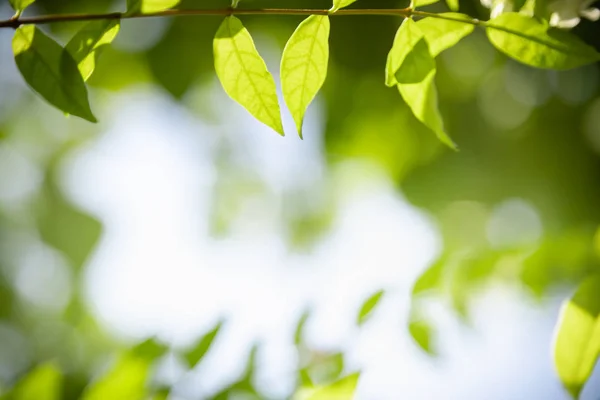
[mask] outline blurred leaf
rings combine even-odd
[[[143,400],[147,393],[146,388],[146,384],[148,377],[151,363],[147,360],[131,354],[124,354],[118,361],[112,369],[104,376],[89,386],[82,397],[83,400]]]
[[[413,287],[412,292],[413,297],[424,292],[427,292],[440,289],[442,284],[444,268],[448,261],[447,257],[443,256],[437,260],[418,277]]]
[[[440,0],[413,0],[413,4],[412,7],[415,8],[424,6],[436,3]]]
[[[87,88],[72,56],[57,43],[33,25],[23,25],[16,30],[12,45],[16,63],[23,77],[30,87],[51,104],[66,113],[77,116],[92,122],[96,122],[89,105]]]
[[[130,351],[134,356],[144,359],[151,362],[161,357],[166,354],[169,349],[169,347],[164,344],[157,342],[155,338],[151,338],[144,341],[133,347]]]
[[[462,39],[472,33],[474,29],[474,25],[456,21],[428,17],[417,21],[417,24],[423,34],[428,44],[431,56],[435,57],[443,51],[452,47],[458,43]],[[473,19],[468,15],[456,13],[441,13],[437,15],[470,21]]]
[[[98,220],[76,208],[66,200],[57,187],[53,177],[48,177],[42,193],[42,207],[37,217],[37,224],[41,237],[46,243],[62,252],[76,269],[80,269],[85,263],[99,240],[102,232],[102,225]],[[49,175],[53,174],[52,170]]]
[[[304,116],[309,105],[313,100],[324,83],[327,75],[329,55],[329,44],[330,22],[328,16],[312,15],[303,21],[298,27],[287,43],[283,53],[281,64],[281,80],[284,99],[295,121],[300,137],[302,137],[302,131]]]
[[[127,14],[140,13],[150,13],[157,12],[169,9],[174,7],[179,4],[180,0],[127,0]]]
[[[162,389],[157,390],[150,396],[148,400],[167,400],[169,397],[170,393],[170,389],[166,388],[162,388]]]
[[[343,378],[329,385],[315,388],[305,388],[299,391],[293,398],[295,400],[351,400],[355,397],[355,392],[360,374],[358,373],[354,373]]]
[[[230,97],[241,105],[256,118],[283,136],[284,134],[274,79],[268,70],[264,61],[257,51],[251,36],[239,19],[233,16],[228,16],[223,22],[216,34],[213,47],[216,71],[225,91]]]
[[[305,310],[300,317],[296,326],[294,337],[294,342],[296,346],[297,346],[303,343],[304,339],[304,333],[306,324],[310,316],[310,310]]]
[[[201,337],[195,346],[191,350],[187,351],[184,355],[189,367],[192,368],[198,364],[208,352],[210,348],[221,329],[223,325],[223,321],[219,321],[214,328]]]
[[[120,27],[120,20],[100,20],[98,21],[92,21],[88,23],[80,30],[76,34],[69,42],[66,46],[66,50],[70,53],[77,64],[84,81],[90,77],[95,69],[97,60],[100,55],[103,46],[110,44],[118,34]]]
[[[448,7],[450,10],[455,12],[459,10],[460,4],[459,5],[459,0],[446,0],[446,3]]]
[[[318,353],[313,353],[308,364],[304,369],[308,375],[310,379],[314,384],[321,385],[338,379],[344,370],[345,364],[344,354],[340,352],[324,354]]]
[[[338,9],[346,7],[357,1],[358,0],[333,0],[333,6],[330,11],[333,12],[338,10]]]
[[[417,319],[413,314],[409,323],[409,332],[411,336],[417,345],[424,351],[428,354],[432,356],[436,356],[436,352],[433,346],[432,339],[434,331],[432,327],[427,323],[421,319]]]
[[[600,355],[600,276],[596,275],[585,280],[577,290],[574,296],[563,305],[557,327],[557,331],[554,349],[554,360],[556,369],[561,380],[566,388],[577,399],[580,393],[591,374]]]
[[[10,400],[60,400],[62,397],[62,375],[56,366],[49,364],[43,364],[38,366],[21,380],[9,396]]]
[[[491,20],[487,26],[487,34],[489,39],[495,47],[510,57],[524,64],[539,68],[562,70],[574,68],[600,60],[600,54],[592,47],[588,45],[572,33],[568,31],[550,27],[545,20],[530,17],[517,13],[504,13]]]
[[[366,322],[375,308],[379,303],[381,299],[384,294],[384,290],[379,290],[373,294],[364,302],[359,311],[357,318],[357,325],[361,325]]]
[[[213,400],[225,400],[242,398],[247,399],[257,400],[261,399],[252,382],[253,380],[256,368],[256,358],[259,347],[256,343],[252,347],[248,355],[245,370],[241,378],[232,384],[226,387],[211,398]]]
[[[9,0],[9,2],[13,9],[19,12],[22,11],[34,2],[36,0]]]

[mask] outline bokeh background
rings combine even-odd
[[[305,382],[326,383],[352,372],[362,371],[355,398],[368,400],[405,399],[568,400],[553,370],[551,344],[560,305],[584,276],[600,269],[600,89],[597,64],[565,72],[534,70],[505,58],[490,46],[481,30],[438,57],[440,107],[450,136],[460,145],[459,153],[447,149],[413,117],[397,92],[384,86],[384,65],[399,19],[391,17],[333,17],[329,79],[308,113],[303,142],[296,136],[289,112],[284,109],[285,139],[264,127],[224,94],[213,71],[212,41],[221,17],[186,17],[125,21],[113,46],[105,49],[90,84],[97,125],[64,116],[36,97],[23,82],[11,58],[11,29],[0,30],[0,391],[19,399],[287,399]],[[301,17],[243,17],[277,82],[281,52]],[[123,11],[124,1],[83,0],[39,0],[25,14]],[[600,49],[599,24],[583,21],[574,32]],[[43,27],[64,44],[80,25],[72,23]],[[366,320],[356,323],[365,299],[383,290],[380,301]],[[600,395],[600,371],[596,371],[583,393],[583,400],[597,400]],[[182,0],[181,8],[228,7],[224,0]],[[328,0],[286,0],[285,7],[330,8]],[[488,11],[475,1],[461,1],[461,11],[483,19]],[[399,1],[365,0],[355,6],[392,7],[407,6]],[[253,7],[281,6],[281,0],[251,0]],[[0,17],[12,16],[7,2],[1,2]],[[446,12],[443,3],[427,8]]]

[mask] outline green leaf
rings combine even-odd
[[[21,380],[10,395],[11,400],[60,400],[62,397],[62,373],[52,364],[44,364],[37,367]]]
[[[554,349],[554,357],[555,367],[562,382],[569,392],[577,399],[584,385],[591,374],[600,355],[600,276],[592,276],[582,283],[572,298],[563,305],[558,323]]]
[[[239,19],[233,16],[228,16],[217,31],[213,46],[216,72],[225,91],[230,97],[241,105],[257,119],[273,129],[282,136],[284,135],[279,104],[274,79],[268,70],[264,61],[257,50],[250,34]]]
[[[428,17],[417,21],[417,24],[423,34],[429,46],[429,50],[432,57],[435,57],[445,50],[457,44],[459,41],[473,32],[475,26],[472,24],[456,21]],[[442,13],[438,15],[459,20],[472,21],[472,18],[467,15],[458,13]]]
[[[334,0],[333,2],[333,6],[330,10],[330,12],[334,12],[340,9],[348,6],[352,4],[358,0]]]
[[[441,141],[453,149],[457,147],[444,130],[443,123],[437,102],[437,92],[434,81],[436,70],[435,61],[431,55],[425,37],[416,23],[411,19],[406,19],[399,28],[392,49],[389,54],[386,69],[386,84],[390,86],[397,85],[399,92],[417,119],[434,132]]]
[[[9,2],[13,9],[17,11],[17,12],[21,12],[22,11],[30,5],[36,1],[34,0],[9,0]]]
[[[379,290],[373,294],[364,302],[359,311],[357,319],[357,324],[362,325],[371,315],[376,306],[378,305],[381,299],[384,294],[384,290]]]
[[[97,60],[102,50],[103,46],[110,44],[118,34],[120,27],[120,20],[99,20],[97,21],[92,21],[85,25],[70,41],[66,46],[66,50],[70,53],[77,64],[84,81],[88,79],[92,74],[95,68]]]
[[[541,19],[533,18],[517,13],[505,13],[493,19],[486,25],[488,38],[495,47],[508,56],[524,64],[539,68],[565,70],[600,61],[600,53],[573,34],[568,31],[550,27],[547,21]]]
[[[172,8],[176,6],[180,3],[180,0],[127,0],[127,14],[140,13],[151,13],[163,11]]]
[[[302,313],[297,323],[294,335],[294,342],[296,346],[298,346],[302,344],[304,340],[304,333],[306,324],[310,316],[310,310],[307,310]]]
[[[446,0],[446,3],[448,7],[450,10],[455,12],[459,10],[460,7],[459,0]]]
[[[184,357],[187,362],[189,367],[192,368],[198,364],[204,357],[208,352],[210,348],[221,329],[223,325],[223,321],[219,321],[215,327],[200,338],[195,346],[184,354]]]
[[[351,400],[355,397],[355,393],[360,373],[354,373],[343,378],[329,385],[313,388],[305,388],[301,390],[294,396],[294,400]]]
[[[12,45],[16,63],[23,77],[33,90],[39,94],[51,104],[66,113],[78,116],[91,122],[97,122],[89,106],[87,90],[83,79],[72,56],[58,44],[33,25],[23,25],[16,30]]]
[[[413,0],[412,4],[412,8],[415,8],[424,6],[428,5],[433,4],[439,1],[440,0]]]
[[[143,400],[146,394],[146,383],[149,376],[151,363],[147,359],[138,357],[131,354],[126,354],[120,358],[111,370],[97,381],[91,384],[86,390],[82,398],[84,400]]]
[[[169,348],[164,344],[160,343],[154,338],[150,338],[133,347],[130,351],[131,354],[142,359],[145,359],[149,361],[153,361],[161,357],[166,354]]]
[[[329,44],[330,22],[328,16],[312,15],[302,22],[288,41],[283,53],[281,65],[281,79],[284,98],[296,124],[300,137],[302,137],[302,129],[305,112],[324,83],[327,75],[329,55]]]
[[[431,356],[435,356],[436,352],[433,346],[432,340],[434,332],[432,328],[429,324],[422,320],[418,319],[412,316],[408,327],[411,336],[417,345],[424,351]]]

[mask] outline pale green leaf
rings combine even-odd
[[[163,11],[168,9],[173,8],[179,4],[181,0],[127,0],[127,14],[138,13],[151,13]]]
[[[413,0],[412,4],[412,8],[416,8],[428,5],[433,4],[439,1],[440,0]]]
[[[435,57],[445,50],[457,44],[459,41],[473,32],[474,28],[473,24],[450,20],[427,17],[416,22],[424,36],[429,46],[430,54]],[[441,13],[440,16],[461,20],[469,21],[473,20],[468,15],[456,13]]]
[[[358,0],[334,0],[333,2],[333,6],[330,10],[330,12],[334,12],[340,9],[348,6],[357,1]]]
[[[446,0],[446,3],[448,7],[450,10],[455,12],[459,10],[460,7],[459,0]]]
[[[10,398],[14,400],[60,400],[62,397],[62,375],[55,365],[49,364],[44,364],[37,367],[22,379],[17,385],[11,394]]]
[[[26,82],[39,94],[51,104],[66,113],[78,116],[91,122],[97,122],[89,106],[87,89],[83,79],[72,56],[58,44],[33,25],[23,25],[16,30],[12,45],[17,66]]]
[[[439,139],[451,148],[456,149],[456,146],[445,132],[442,119],[438,107],[437,92],[434,81],[436,70],[435,61],[431,55],[425,37],[416,23],[411,19],[406,19],[398,30],[393,47],[389,54],[386,69],[386,84],[392,86],[396,84],[402,97],[417,119],[434,132]]]
[[[97,381],[91,384],[86,390],[81,400],[143,400],[146,394],[146,384],[149,374],[151,363],[147,359],[128,354],[121,357],[111,370]]]
[[[288,42],[283,53],[281,65],[281,77],[283,96],[296,124],[300,137],[302,137],[302,129],[304,116],[308,107],[324,83],[326,78],[329,58],[329,42],[330,24],[329,17],[325,16],[314,15],[309,17],[300,24]]]
[[[357,324],[362,325],[371,315],[376,306],[378,305],[381,299],[384,294],[384,290],[379,290],[373,294],[364,302],[359,311],[357,318]]]
[[[558,323],[554,348],[554,357],[555,367],[561,380],[566,388],[574,397],[578,397],[584,385],[591,374],[600,355],[600,276],[593,276],[584,281],[577,290],[574,296],[563,305]]]
[[[350,400],[354,399],[360,373],[353,373],[331,384],[325,386],[305,388],[301,389],[293,398],[295,400]]]
[[[221,329],[223,325],[223,321],[218,322],[216,326],[200,338],[194,347],[187,351],[184,355],[189,367],[193,368],[203,359],[210,349]]]
[[[36,1],[34,0],[9,0],[9,2],[13,9],[17,11],[17,12],[21,12],[22,11],[30,5]]]
[[[274,78],[267,69],[266,65],[256,48],[250,34],[239,19],[233,16],[228,16],[222,23],[215,37],[213,47],[216,72],[225,91],[230,97],[241,105],[256,118],[283,136],[284,134]]]
[[[530,17],[517,13],[504,13],[493,19],[486,25],[488,38],[495,47],[510,57],[520,62],[533,67],[560,70],[565,70],[600,61],[600,53],[573,34],[568,31],[550,27],[545,20]]]
[[[96,21],[92,21],[85,25],[70,41],[66,46],[67,51],[71,54],[78,66],[82,76],[86,81],[91,76],[95,68],[97,60],[102,50],[103,46],[110,44],[118,34],[120,27],[120,21],[116,20],[100,20]]]

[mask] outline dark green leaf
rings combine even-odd
[[[184,356],[187,362],[189,367],[192,368],[198,364],[208,352],[210,348],[221,329],[223,325],[223,321],[219,321],[214,328],[201,337],[195,346],[184,354]]]
[[[84,81],[72,56],[58,44],[33,25],[23,25],[16,30],[12,45],[16,63],[26,82],[39,94],[51,104],[66,113],[78,116],[91,122],[97,122],[89,106],[87,90]]]
[[[71,40],[66,46],[67,51],[70,53],[77,64],[82,76],[86,81],[92,74],[96,66],[97,60],[101,52],[103,46],[110,44],[118,34],[120,27],[120,21],[116,20],[100,20],[98,21],[92,21],[85,25]]]
[[[357,324],[360,325],[367,321],[373,311],[380,301],[384,294],[384,290],[379,290],[373,294],[364,302],[359,311],[357,318]]]
[[[565,70],[600,61],[600,54],[592,47],[588,45],[572,33],[568,31],[550,27],[545,20],[530,17],[517,13],[504,13],[487,23],[487,35],[494,46],[510,57],[522,63],[539,68]]]

